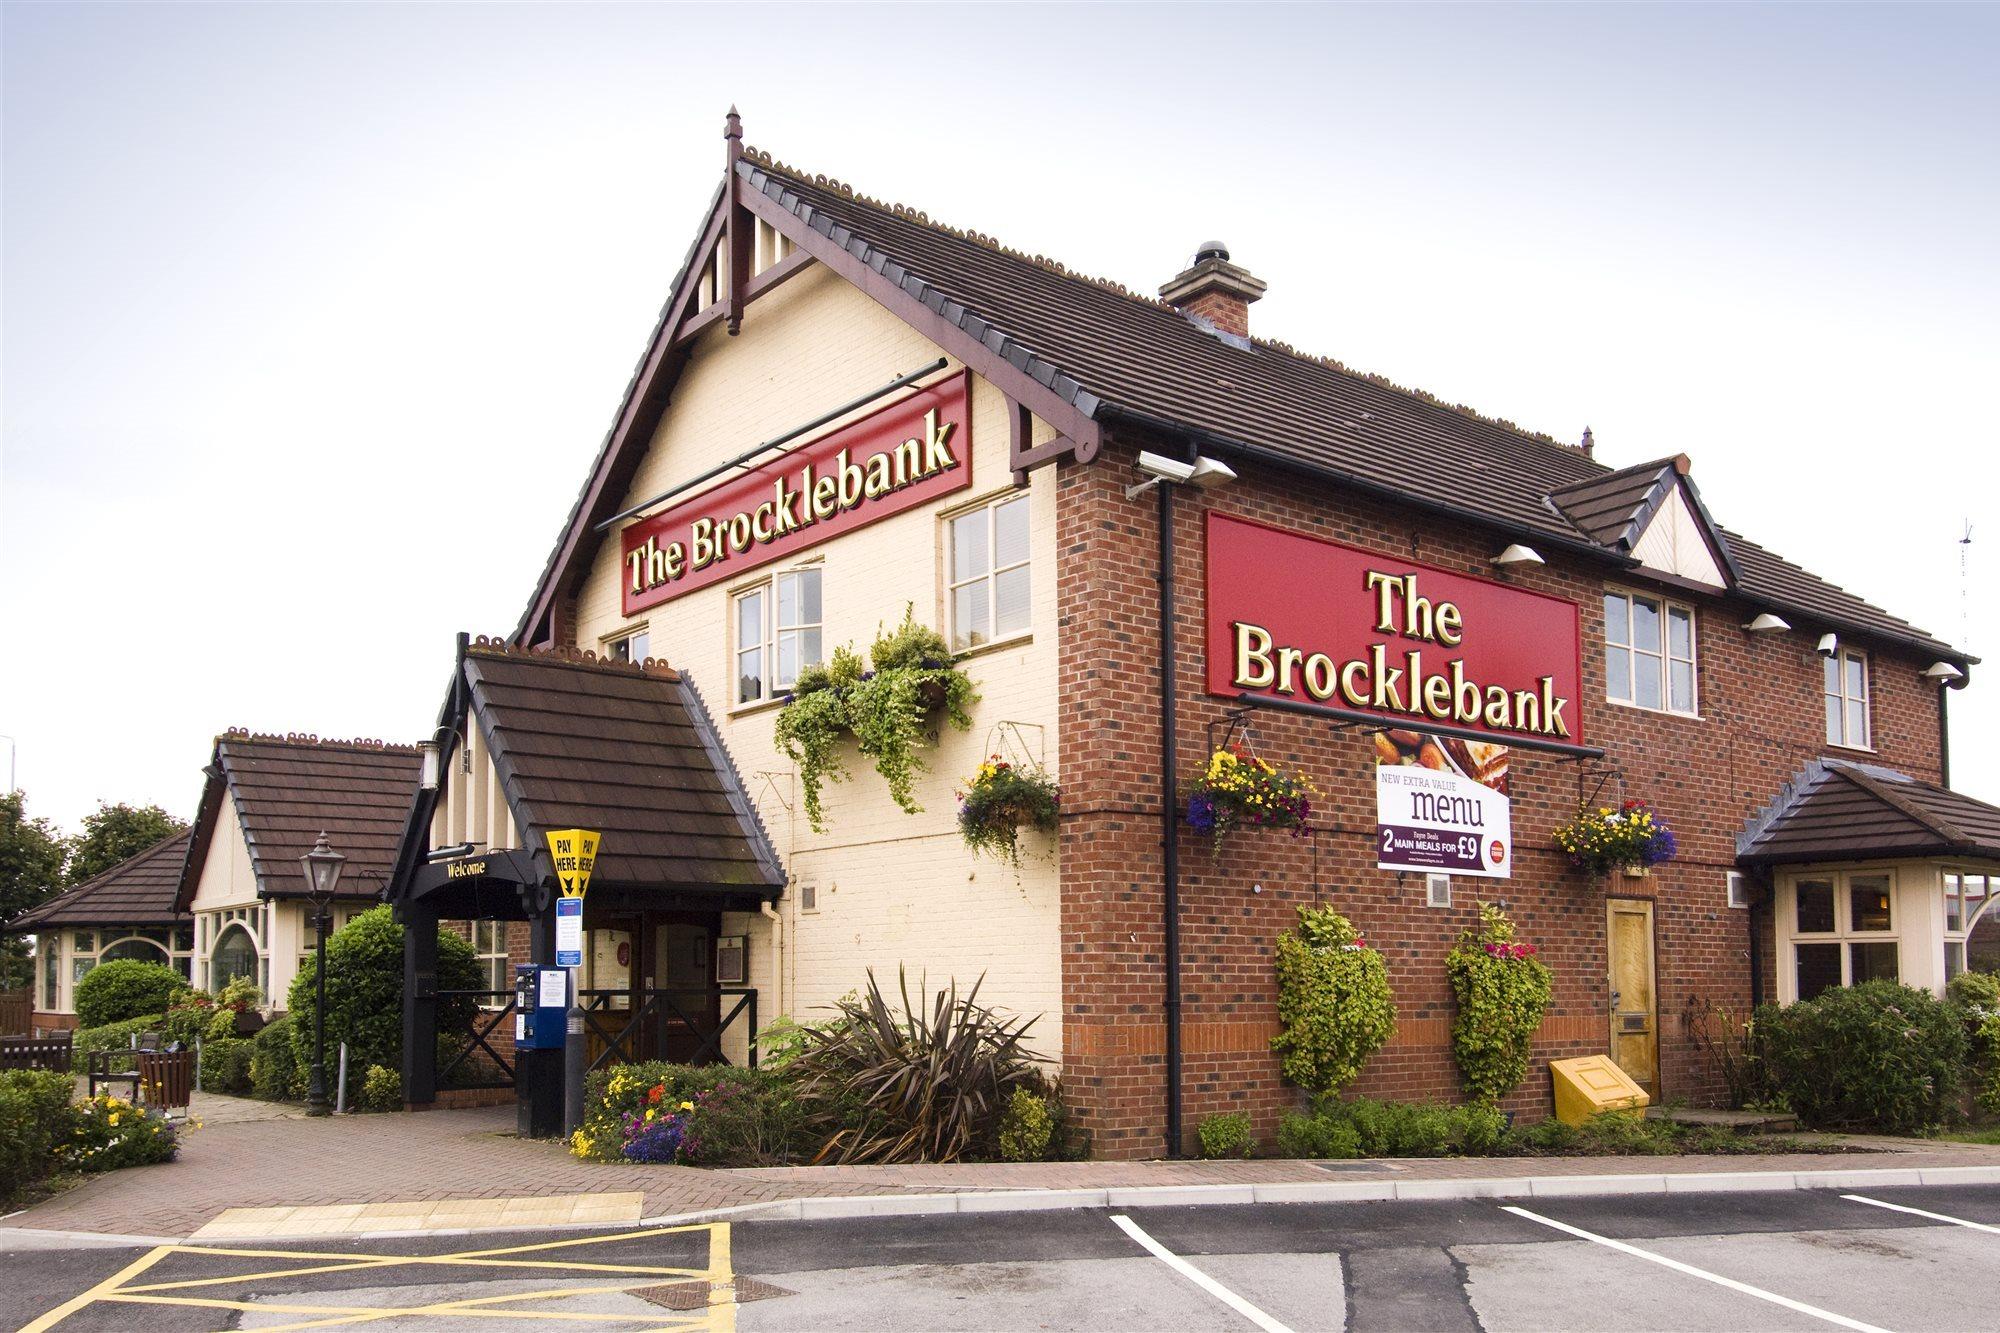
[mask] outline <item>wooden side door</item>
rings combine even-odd
[[[1659,1068],[1654,919],[1654,902],[1647,899],[1613,899],[1609,899],[1607,920],[1609,1048],[1613,1060],[1657,1102],[1659,1095]]]

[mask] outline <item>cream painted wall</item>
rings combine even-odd
[[[750,913],[726,917],[723,932],[749,934],[751,983],[759,988],[764,1021],[782,1012],[799,1017],[863,984],[867,968],[893,989],[899,965],[939,986],[986,977],[982,1000],[1021,1014],[1042,1016],[1034,1045],[1048,1057],[1060,1054],[1058,878],[1052,839],[1029,835],[1021,869],[973,858],[956,833],[954,787],[1001,743],[999,723],[1017,722],[1034,755],[1057,773],[1056,518],[1052,470],[1031,474],[1032,636],[967,658],[963,665],[981,694],[970,733],[945,731],[916,792],[925,812],[907,816],[888,799],[882,780],[849,749],[850,780],[827,789],[827,834],[815,835],[804,818],[793,764],[773,746],[774,706],[731,711],[730,595],[798,562],[780,561],[625,618],[620,611],[620,543],[609,536],[580,591],[576,647],[598,651],[606,638],[643,626],[650,632],[651,653],[687,673],[698,686],[790,873],[791,884],[782,903],[784,958],[774,959],[772,922]],[[841,280],[816,265],[748,308],[740,337],[715,328],[698,339],[663,422],[620,507],[636,503],[940,355],[940,350]],[[939,504],[898,514],[800,553],[823,561],[824,649],[850,642],[864,652],[880,627],[896,623],[909,603],[921,621],[943,627],[942,514],[1011,489],[1004,399],[977,377],[972,386],[972,484]],[[800,884],[817,887],[818,911],[799,912]]]

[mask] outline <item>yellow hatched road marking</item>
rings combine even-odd
[[[676,1333],[699,1329],[733,1333],[735,1324],[729,1223],[697,1223],[435,1255],[386,1255],[193,1245],[163,1245],[24,1327],[21,1333],[41,1333],[92,1303],[111,1302],[333,1316],[284,1326],[288,1329],[315,1328],[424,1315],[459,1317],[643,1324]],[[202,1287],[402,1266],[443,1266],[599,1272],[646,1279],[638,1282],[514,1293],[405,1307],[352,1307],[239,1301],[168,1293]],[[623,1292],[658,1284],[661,1278],[710,1282],[707,1309],[682,1321],[657,1314],[619,1316],[552,1311],[524,1311],[487,1308],[525,1300],[560,1299],[583,1294]],[[707,1232],[710,1252],[706,1268],[502,1258],[692,1232]],[[219,1277],[129,1285],[124,1284],[172,1254],[289,1260],[293,1266]],[[301,1260],[321,1262],[305,1267],[295,1266]]]

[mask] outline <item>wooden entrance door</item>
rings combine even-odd
[[[1608,903],[1607,935],[1609,1002],[1609,1048],[1613,1060],[1657,1101],[1659,1096],[1658,1037],[1654,936],[1654,902],[1644,899],[1611,899]]]

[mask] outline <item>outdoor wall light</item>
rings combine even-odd
[[[1933,663],[1921,673],[1924,678],[1940,682],[1949,682],[1963,678],[1963,671],[1949,662],[1940,660]]]
[[[1816,650],[1819,655],[1830,658],[1837,654],[1839,647],[1839,640],[1837,634],[1833,632],[1827,632],[1821,636],[1817,643]]]
[[[1746,623],[1744,628],[1753,633],[1767,633],[1791,630],[1789,623],[1779,616],[1768,612],[1759,614],[1751,621]]]
[[[420,777],[420,786],[423,791],[434,791],[438,789],[440,780],[440,750],[436,741],[432,739],[419,742],[418,747],[421,756]]]
[[[1137,468],[1148,479],[1125,488],[1125,498],[1133,499],[1163,482],[1177,485],[1184,484],[1206,489],[1234,480],[1237,475],[1228,465],[1217,460],[1199,457],[1191,461],[1183,461],[1148,451],[1142,451],[1137,460]]]
[[[1503,568],[1518,565],[1545,565],[1545,559],[1533,548],[1520,544],[1510,544],[1492,559],[1492,563]]]

